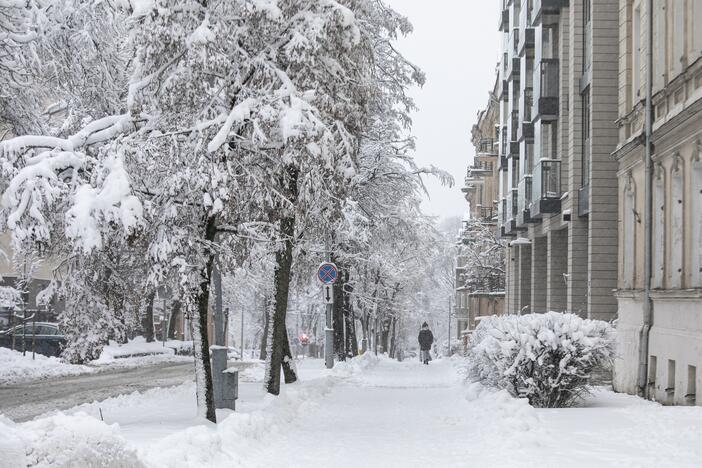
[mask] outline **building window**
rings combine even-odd
[[[654,88],[658,90],[663,88],[665,84],[665,79],[667,67],[666,62],[666,15],[665,2],[655,2],[653,15],[653,32],[654,52],[653,75]],[[697,9],[702,11],[702,7]]]
[[[653,201],[653,227],[654,231],[653,246],[653,270],[652,287],[655,289],[663,288],[663,281],[665,270],[665,229],[666,225],[665,218],[666,213],[665,208],[665,171],[659,162],[655,167]]]
[[[670,249],[669,253],[670,261],[668,272],[669,272],[669,288],[674,289],[678,289],[682,287],[683,264],[684,211],[683,194],[684,185],[683,180],[684,168],[684,164],[679,154],[676,154],[673,164],[671,182],[670,214],[671,218],[670,225]]]
[[[691,405],[695,405],[696,401],[696,392],[697,394],[696,385],[696,379],[697,381],[696,372],[696,366],[688,365],[687,387],[687,391],[685,396],[687,404]]]
[[[672,6],[673,12],[672,43],[672,61],[671,65],[674,74],[678,74],[682,71],[682,67],[685,54],[685,10],[686,2],[682,0],[677,0],[668,3]]]
[[[692,167],[691,200],[692,204],[691,208],[692,234],[691,250],[693,254],[691,266],[692,272],[692,287],[702,288],[702,216],[699,214],[702,213],[702,141],[698,141],[693,159]]]
[[[674,399],[675,392],[676,376],[676,360],[668,360],[668,365],[667,386],[665,390],[668,397],[669,403],[673,403]]]
[[[631,44],[632,58],[632,106],[633,108],[640,99],[641,75],[641,11],[640,7],[635,7],[633,14],[633,19]]]
[[[623,217],[623,245],[624,245],[622,262],[623,266],[622,285],[623,289],[633,289],[635,282],[635,246],[636,238],[635,233],[636,231],[635,190],[633,178],[629,173],[624,190]]]
[[[584,57],[583,64],[583,71],[586,72],[590,70],[591,66],[592,35],[591,12],[591,0],[584,0],[583,25],[583,53]]]
[[[582,132],[583,137],[582,160],[582,165],[581,186],[585,187],[589,185],[590,181],[591,149],[591,109],[590,88],[589,86],[582,96],[583,111]]]

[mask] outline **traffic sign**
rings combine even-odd
[[[324,304],[331,305],[333,305],[334,301],[334,289],[333,285],[329,284],[325,284],[323,287],[323,300]]]
[[[337,281],[338,275],[338,269],[336,265],[329,262],[325,262],[320,265],[318,271],[317,275],[319,280],[324,284],[329,285],[333,284]]]

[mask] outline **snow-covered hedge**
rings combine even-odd
[[[534,407],[566,407],[572,405],[585,393],[593,371],[611,365],[615,347],[615,330],[607,322],[583,319],[573,314],[550,312],[545,314],[515,315],[484,318],[473,334],[468,351],[468,377],[489,386],[507,390],[512,396],[527,398]]]

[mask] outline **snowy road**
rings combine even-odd
[[[16,421],[24,421],[53,410],[64,410],[87,402],[98,401],[124,394],[160,387],[179,385],[188,380],[192,380],[193,370],[193,363],[176,363],[170,362],[134,368],[121,368],[90,374],[11,385],[0,386],[0,413]]]

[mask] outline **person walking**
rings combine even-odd
[[[431,359],[430,350],[434,340],[433,334],[429,328],[428,324],[424,322],[418,336],[418,340],[420,347],[420,357],[423,364],[427,365]]]

